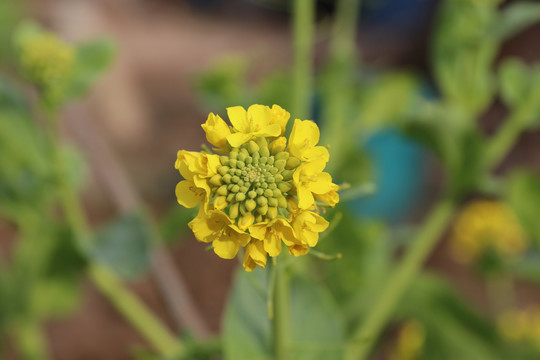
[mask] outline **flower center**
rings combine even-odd
[[[270,151],[267,139],[259,138],[237,148],[233,148],[228,155],[220,157],[221,166],[218,167],[218,174],[213,176],[210,181],[212,193],[211,200],[215,207],[224,210],[230,218],[245,227],[255,222],[261,222],[275,218],[279,213],[286,216],[288,212],[288,203],[289,193],[293,187],[292,182],[292,174],[300,162],[297,158],[291,157],[287,151]]]

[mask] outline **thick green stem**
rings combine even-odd
[[[30,320],[26,321],[22,320],[14,325],[14,332],[17,337],[18,348],[21,352],[22,357],[26,360],[46,360],[50,358],[48,354],[47,345],[46,341],[44,337],[43,331],[38,322]]]
[[[289,280],[288,275],[285,270],[285,256],[282,255],[278,263],[272,271],[275,271],[274,296],[273,326],[274,358],[276,360],[288,360],[288,353],[290,333],[289,314]]]
[[[103,294],[115,305],[117,309],[146,339],[161,355],[167,357],[178,354],[181,350],[181,344],[168,330],[133,294],[126,289],[114,273],[99,264],[90,264],[88,271],[90,277]],[[56,174],[60,203],[64,214],[81,252],[87,253],[91,246],[91,233],[75,188],[70,183],[66,177],[68,173],[61,149],[61,143],[58,133],[58,126],[56,116],[51,115],[48,122],[49,142],[54,170]]]
[[[450,200],[442,200],[435,207],[412,243],[401,261],[393,271],[363,322],[353,333],[351,341],[347,350],[347,360],[365,359],[378,336],[392,314],[393,310],[406,290],[417,274],[425,260],[442,234],[451,218],[454,208],[454,203]]]
[[[137,330],[148,341],[164,356],[167,357],[178,355],[182,349],[180,344],[177,340],[149,310],[135,297],[127,290],[116,276],[107,268],[98,264],[91,264],[88,271],[90,277],[103,294],[112,302],[117,309]]]
[[[314,0],[294,0],[293,19],[294,54],[293,77],[294,89],[292,111],[295,118],[310,118],[310,100],[313,83],[313,59],[312,55],[313,51],[314,23],[315,13],[314,4]]]

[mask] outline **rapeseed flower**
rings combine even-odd
[[[458,216],[453,227],[453,234],[451,240],[451,252],[455,259],[464,263],[468,263],[472,262],[480,257],[488,251],[492,251],[504,258],[510,259],[517,256],[526,250],[527,246],[527,240],[524,232],[515,215],[509,207],[502,202],[494,200],[476,200],[467,205]]]
[[[200,206],[199,213],[189,224],[199,242],[212,243],[215,253],[222,258],[230,259],[236,256],[240,248],[244,248],[244,269],[252,271],[256,266],[265,267],[268,256],[275,257],[281,253],[283,245],[294,257],[308,253],[310,248],[316,246],[320,233],[330,225],[319,213],[319,206],[335,206],[339,201],[338,187],[324,170],[329,158],[328,149],[317,145],[320,134],[316,124],[308,120],[296,120],[289,139],[284,136],[290,114],[279,106],[252,105],[247,110],[239,106],[227,108],[230,126],[218,115],[210,114],[202,127],[215,153],[179,151],[175,166],[184,178],[176,187],[177,202],[186,207]]]

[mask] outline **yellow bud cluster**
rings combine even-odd
[[[218,116],[211,113],[203,126],[209,142],[215,146],[215,154],[179,151],[176,166],[185,179],[177,185],[176,194],[180,204],[191,208],[201,203],[199,214],[189,225],[199,241],[211,243],[217,255],[223,258],[233,258],[241,247],[245,247],[244,266],[249,272],[258,265],[264,268],[268,256],[279,256],[283,243],[292,255],[298,256],[306,253],[317,244],[319,233],[325,230],[329,224],[318,212],[318,203],[333,206],[338,202],[337,185],[333,184],[330,175],[323,171],[329,158],[327,149],[317,145],[319,138],[319,130],[316,124],[308,120],[296,120],[289,139],[283,136],[290,114],[278,106],[253,105],[246,110],[240,107],[227,108],[232,127]]]
[[[53,35],[46,33],[39,33],[24,40],[21,45],[21,50],[20,59],[22,70],[26,77],[40,87],[49,90],[63,87],[71,75],[75,62],[75,49],[71,46],[63,42]]]

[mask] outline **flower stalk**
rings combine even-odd
[[[274,317],[272,322],[273,326],[273,334],[274,356],[275,360],[288,360],[288,353],[290,333],[289,313],[290,309],[289,296],[289,278],[285,268],[285,256],[282,255],[273,270],[275,272],[274,297],[274,309],[273,313]]]
[[[379,294],[375,303],[360,326],[354,331],[347,350],[347,360],[365,359],[392,313],[399,300],[420,269],[423,263],[437,242],[451,218],[455,207],[454,201],[450,199],[444,199],[437,204],[411,244],[404,257],[392,273]]]

